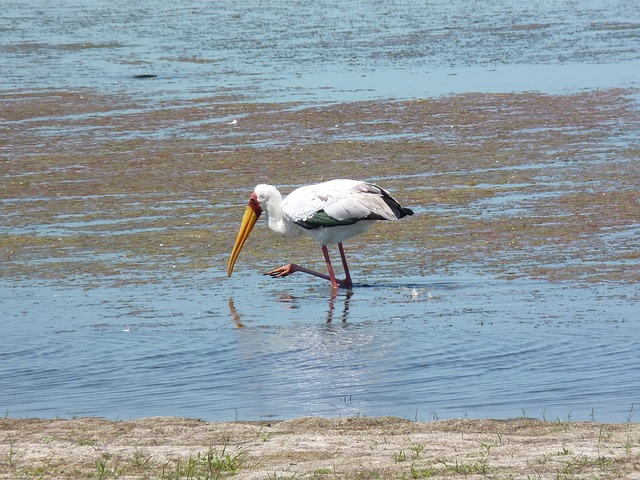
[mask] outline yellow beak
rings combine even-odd
[[[251,205],[248,205],[245,211],[240,228],[228,265],[228,277],[232,275],[233,268],[242,248],[248,237],[259,217],[259,214],[255,212]]]

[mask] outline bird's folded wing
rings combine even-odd
[[[397,216],[388,204],[388,200],[385,196],[386,192],[378,187],[365,183],[360,183],[348,189],[326,188],[321,191],[311,189],[295,193],[304,194],[304,201],[291,202],[290,205],[296,204],[296,210],[287,208],[289,216],[300,226],[309,229],[353,224],[362,220],[395,220]]]

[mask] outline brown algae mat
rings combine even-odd
[[[191,419],[160,417],[125,421],[84,418],[66,420],[0,419],[0,478],[141,478],[193,479],[204,478],[274,479],[314,478],[323,479],[485,478],[502,479],[601,479],[640,478],[640,425],[632,423],[618,424],[546,422],[524,418],[508,420],[442,420],[420,423],[394,417],[333,419],[307,418],[274,422],[240,422],[212,423]]]
[[[285,193],[302,184],[343,177],[379,182],[417,214],[408,221],[382,226],[352,241],[354,264],[376,270],[382,260],[391,275],[445,274],[459,267],[506,278],[527,277],[575,282],[640,283],[638,224],[640,220],[640,121],[636,91],[617,89],[561,95],[534,93],[470,94],[430,99],[373,101],[322,105],[259,103],[222,95],[172,103],[147,104],[140,100],[85,91],[8,92],[0,96],[3,136],[0,145],[0,212],[2,219],[0,258],[7,278],[47,278],[55,281],[106,282],[149,282],[170,272],[177,277],[212,269],[221,279],[247,198],[256,183],[275,183]],[[283,240],[269,234],[257,236],[243,253],[245,264],[272,267],[273,253]],[[312,241],[286,244],[291,257],[321,261]],[[358,242],[367,245],[366,261],[358,262]],[[228,118],[238,118],[236,125],[229,125]]]

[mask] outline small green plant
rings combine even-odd
[[[612,469],[615,465],[615,459],[603,456],[599,456],[595,458],[591,458],[584,455],[579,455],[565,465],[561,473],[564,475],[575,475],[580,473],[593,467],[596,467],[603,472]]]
[[[487,462],[492,448],[498,444],[485,442],[480,442],[481,451],[477,454],[470,456],[479,456],[480,460],[469,462],[458,462],[457,457],[453,465],[443,461],[442,462],[445,467],[449,472],[466,475],[475,474],[485,474],[489,472],[489,468]]]
[[[220,455],[211,447],[205,455],[198,454],[198,464],[206,469],[210,476],[209,478],[218,478],[222,472],[234,474],[238,471],[241,465],[241,458],[244,452],[240,452],[234,455],[226,453],[226,445]]]
[[[9,469],[13,466],[13,462],[15,455],[16,452],[14,448],[14,441],[13,437],[10,437],[9,440],[8,464]]]
[[[327,467],[323,468],[319,468],[315,470],[314,470],[313,474],[318,476],[323,475],[328,475],[332,472],[330,468],[325,468]]]
[[[39,466],[37,467],[28,467],[21,471],[22,478],[49,478],[50,472],[44,467]]]
[[[184,479],[203,479],[210,480],[219,478],[224,474],[235,475],[242,466],[242,460],[244,455],[243,451],[233,454],[228,453],[225,446],[219,454],[214,447],[210,447],[206,453],[198,453],[197,456],[190,456],[186,462],[177,461],[173,473],[168,473],[167,470],[168,463],[163,466],[163,471],[162,478],[179,480]]]
[[[194,478],[196,474],[196,469],[197,465],[195,459],[190,456],[185,466],[183,466],[179,460],[176,464],[174,476],[168,478],[175,478],[176,480],[184,478],[189,479]]]
[[[110,453],[105,453],[95,461],[96,479],[101,480],[110,477],[117,477],[121,476],[125,473],[125,469],[116,465],[111,465],[111,461],[112,457]]]
[[[99,480],[106,478],[112,474],[107,464],[108,457],[104,456],[96,460],[95,464],[96,468],[96,478]]]
[[[598,437],[597,446],[598,456],[600,453],[600,451],[603,441],[608,439],[611,437],[611,433],[605,429],[604,425],[601,425],[599,430]]]
[[[466,463],[464,462],[460,462],[456,459],[455,464],[450,464],[444,463],[445,468],[450,472],[453,473],[465,475],[478,474],[484,474],[490,472],[486,462],[486,459],[482,459],[478,461],[470,462]]]
[[[82,437],[82,436],[75,439],[74,438],[75,443],[80,446],[94,446],[96,443],[95,439],[88,437]]]
[[[147,455],[137,449],[131,459],[131,464],[133,468],[137,471],[143,470],[148,467],[151,461],[151,456]]]
[[[425,447],[425,446],[421,444],[418,444],[414,446],[413,445],[412,449],[415,453],[415,458],[418,459],[421,453],[424,451]]]
[[[402,462],[406,460],[406,454],[403,449],[401,451],[394,455],[394,461],[397,462]]]
[[[612,458],[604,456],[598,456],[594,461],[594,465],[595,465],[603,472],[614,466],[616,462],[614,458]]]
[[[482,448],[482,453],[485,458],[489,456],[490,452],[490,450],[494,447],[498,445],[495,443],[481,441],[480,444],[481,450]]]
[[[419,468],[413,464],[411,465],[410,474],[411,478],[416,479],[429,478],[435,475],[435,469],[431,468]]]

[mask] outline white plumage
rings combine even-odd
[[[266,211],[269,228],[288,237],[305,233],[314,238],[322,247],[329,272],[329,276],[292,264],[273,270],[269,274],[275,277],[285,276],[298,271],[309,273],[330,280],[334,289],[340,285],[350,288],[352,285],[344,252],[342,242],[351,237],[367,231],[377,220],[395,220],[414,213],[411,210],[403,207],[385,190],[373,184],[355,180],[339,179],[322,183],[300,187],[292,192],[283,200],[282,195],[274,186],[262,184],[257,186],[251,196],[229,263],[228,272],[230,277],[237,257],[252,228],[262,212]],[[346,277],[344,281],[336,279],[329,259],[327,245],[338,244]]]

